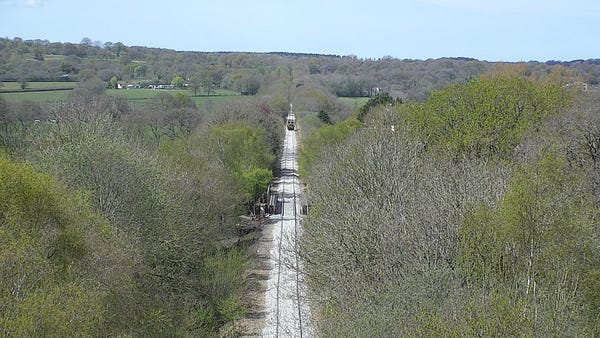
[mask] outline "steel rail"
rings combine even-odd
[[[299,192],[297,186],[299,186],[299,179],[297,173],[296,151],[297,141],[294,131],[286,131],[283,155],[281,162],[282,173],[280,180],[279,198],[277,202],[281,207],[279,222],[279,242],[276,247],[278,258],[272,262],[278,265],[275,289],[275,332],[276,337],[284,336],[292,334],[301,338],[307,336],[304,331],[306,330],[302,310],[302,290],[300,271],[300,261],[298,251],[298,238],[301,231],[301,222],[298,212]],[[298,322],[289,323],[284,321],[289,321],[288,314],[295,318],[294,312],[297,312]],[[287,288],[296,293],[295,295],[288,293]],[[296,308],[289,307],[293,302]],[[292,207],[288,203],[293,203]],[[292,228],[292,219],[294,223]]]
[[[280,226],[279,232],[280,231],[278,247],[277,269],[278,269],[277,275],[276,294],[276,336],[279,337],[280,321],[280,298],[281,276],[281,260],[283,237],[283,230],[285,207],[285,184],[282,176],[281,181],[281,187],[280,195],[281,201]],[[285,145],[289,142],[287,136],[284,141],[283,149],[284,149],[282,160],[282,173],[285,166],[285,162],[288,156],[288,147]]]
[[[295,273],[296,285],[296,295],[298,315],[299,327],[300,338],[304,337],[303,336],[302,319],[301,302],[301,298],[300,293],[301,293],[300,284],[300,279],[299,274],[300,274],[298,254],[298,241],[297,243],[298,235],[298,222],[297,203],[297,199],[296,186],[298,183],[298,177],[294,175],[292,185],[293,189],[294,221],[294,252],[296,275]]]

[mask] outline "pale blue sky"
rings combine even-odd
[[[242,51],[261,52],[282,51],[345,55],[352,54],[362,58],[376,58],[391,56],[402,59],[421,59],[445,57],[468,57],[492,61],[566,60],[600,58],[600,0],[389,0],[371,1],[311,0],[295,1],[273,0],[145,0],[107,0],[97,1],[75,0],[0,0],[0,36],[9,38],[44,39],[53,42],[80,42],[85,36],[95,41],[121,42],[129,46],[136,45],[194,51]]]

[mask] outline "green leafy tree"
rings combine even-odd
[[[173,97],[173,108],[178,108],[176,109],[183,108],[191,108],[195,109],[197,107],[196,106],[192,99],[187,95],[183,93],[176,93]]]
[[[301,176],[305,176],[310,171],[313,164],[318,163],[321,158],[327,154],[334,145],[341,143],[347,138],[360,129],[362,125],[361,122],[353,118],[347,120],[333,125],[325,125],[313,131],[308,137],[304,139],[303,143],[299,151],[300,152],[299,163]]]
[[[0,214],[3,218],[0,233],[0,301],[3,305],[0,314],[0,334],[7,336],[94,336],[103,331],[103,323],[107,318],[105,310],[108,305],[107,300],[112,292],[126,289],[126,279],[131,277],[130,265],[125,259],[136,257],[130,253],[126,255],[113,227],[93,211],[85,195],[73,195],[63,186],[47,175],[37,172],[30,165],[15,163],[0,155]]]
[[[224,249],[218,242],[234,234],[234,225],[246,199],[232,174],[211,162],[190,155],[184,139],[169,144],[161,154],[153,153],[148,147],[131,141],[113,120],[105,118],[98,112],[81,116],[75,110],[71,116],[65,111],[60,124],[34,134],[35,144],[27,154],[28,158],[67,181],[70,187],[90,191],[89,198],[124,238],[135,238],[122,246],[129,248],[131,262],[124,265],[130,273],[128,281],[118,280],[119,285],[111,289],[102,308],[105,312],[99,331],[117,336],[125,333],[143,336],[211,336],[222,325],[236,317],[241,310],[240,296],[242,279],[238,278],[246,268],[244,255],[226,265],[218,276],[203,272],[211,257],[214,265],[225,264],[229,259],[218,254]],[[225,279],[232,287],[217,292],[213,285],[221,285]],[[52,144],[45,143],[49,139],[59,141]],[[120,269],[120,263],[110,269]]]
[[[109,88],[113,89],[117,89],[118,85],[118,80],[117,78],[113,76],[110,80],[108,86]]]
[[[67,62],[63,62],[60,67],[63,74],[69,74],[77,72],[75,66],[71,63]]]
[[[271,169],[274,164],[275,156],[270,152],[270,147],[265,141],[265,136],[263,131],[246,123],[233,122],[213,127],[207,136],[206,142],[206,146],[209,150],[208,156],[221,163],[228,169],[233,172],[234,176],[245,193],[248,202],[251,203],[255,201],[266,188],[272,177],[272,173]]]
[[[134,69],[134,78],[141,79],[139,78],[143,78],[146,76],[148,69],[149,68],[145,65],[137,65]]]
[[[194,91],[194,96],[198,96],[197,95],[198,90],[202,88],[204,80],[197,74],[195,74],[191,76],[189,86],[190,84],[190,88]]]
[[[570,102],[568,94],[555,85],[544,85],[530,81],[520,76],[498,76],[489,78],[474,80],[467,83],[453,85],[433,93],[424,104],[416,108],[399,109],[406,119],[415,126],[421,139],[428,147],[459,156],[466,155],[480,157],[495,157],[506,158],[519,143],[526,132],[539,127],[545,118],[556,113]]]
[[[378,93],[373,97],[368,100],[359,110],[357,117],[358,121],[365,122],[365,119],[370,109],[376,106],[381,105],[389,105],[394,103],[395,101],[389,93],[386,92],[382,93]]]
[[[42,50],[38,47],[39,48],[34,48],[34,60],[40,61],[44,61],[45,60],[44,55]]]
[[[517,311],[521,314],[516,318],[505,318],[504,320],[520,320],[511,324],[526,332],[560,332],[568,327],[568,323],[584,317],[584,298],[582,292],[587,292],[581,282],[594,270],[593,255],[593,225],[600,214],[590,203],[590,197],[581,189],[580,174],[569,167],[565,159],[547,151],[542,154],[538,163],[521,168],[514,177],[508,192],[496,208],[480,207],[466,218],[459,237],[459,255],[463,271],[474,286],[493,289],[520,305]],[[565,307],[581,310],[565,311]]]
[[[301,252],[305,257],[309,287],[321,306],[319,327],[323,336],[520,336],[594,336],[598,331],[597,293],[599,256],[594,252],[599,236],[595,225],[599,216],[596,191],[590,184],[598,179],[589,169],[594,166],[588,140],[593,139],[596,113],[591,102],[583,108],[590,117],[573,120],[576,113],[562,110],[570,105],[570,96],[557,87],[527,80],[519,76],[486,78],[436,92],[427,101],[369,111],[367,126],[311,154],[312,142],[327,145],[327,138],[319,140],[319,128],[303,139],[303,151],[310,163],[304,177],[309,177],[309,214],[304,226]]]
[[[273,179],[273,175],[271,170],[267,168],[254,168],[243,171],[240,176],[244,189],[246,193],[246,198],[249,200],[258,200],[261,196],[266,190],[267,186],[271,183]]]
[[[175,86],[177,88],[183,88],[185,82],[183,78],[179,76],[177,76],[172,79],[171,84]]]
[[[322,110],[318,112],[318,117],[321,122],[325,124],[333,124],[328,113],[323,110]]]

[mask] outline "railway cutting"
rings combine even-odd
[[[249,285],[254,291],[248,302],[252,310],[239,325],[245,337],[314,337],[311,322],[311,317],[302,271],[302,264],[297,254],[297,242],[302,232],[301,199],[301,187],[297,172],[297,134],[294,114],[290,113],[286,121],[286,132],[283,155],[281,161],[281,177],[272,185],[270,192],[269,211],[271,211],[270,220],[265,224],[256,249],[257,261],[254,268],[250,273]]]

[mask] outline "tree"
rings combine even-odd
[[[199,75],[195,74],[191,76],[189,83],[190,88],[192,88],[194,92],[194,96],[197,96],[198,89],[202,88],[203,84],[203,80]]]
[[[70,93],[70,97],[84,99],[88,99],[93,97],[97,97],[103,94],[107,87],[107,83],[103,81],[97,77],[91,77],[90,79],[80,82],[76,88]]]
[[[590,259],[594,245],[593,224],[599,215],[597,209],[590,204],[590,195],[583,188],[581,180],[584,176],[574,168],[569,168],[566,159],[547,148],[539,155],[538,162],[517,169],[511,183],[510,189],[497,206],[475,208],[473,213],[467,215],[459,237],[459,255],[462,270],[474,288],[490,288],[519,306],[513,310],[519,314],[513,313],[502,319],[507,324],[518,327],[524,332],[585,332],[588,310],[584,310],[585,302],[582,293],[587,292],[582,281],[590,274],[595,274],[594,258]],[[592,310],[597,316],[600,312]]]
[[[179,76],[177,76],[172,79],[171,84],[178,88],[183,88],[185,82],[183,78]]]
[[[44,55],[42,50],[40,50],[42,49],[38,47],[34,49],[34,60],[40,61],[44,61]]]
[[[381,105],[386,105],[394,103],[395,101],[389,93],[379,93],[375,95],[375,96],[371,98],[361,107],[357,116],[357,119],[362,122],[365,122],[366,115],[367,115],[370,109],[376,106]]]
[[[24,90],[29,86],[29,81],[24,77],[23,77],[18,80],[21,89]]]
[[[455,230],[460,223],[465,201],[482,199],[488,201],[504,187],[501,167],[488,167],[463,161],[450,162],[423,155],[421,145],[411,138],[409,129],[399,127],[394,133],[385,126],[394,115],[388,110],[385,116],[372,122],[369,128],[361,128],[340,141],[324,148],[323,154],[303,177],[309,177],[309,214],[303,225],[302,247],[300,251],[305,257],[308,284],[321,307],[323,316],[319,323],[323,336],[412,336],[422,333],[428,336],[452,336],[453,321],[450,316],[459,315],[462,307],[460,277],[454,274]],[[325,130],[335,128],[344,121],[332,126],[324,126]]]
[[[108,300],[127,288],[127,280],[133,276],[132,259],[136,257],[134,252],[127,252],[125,242],[110,224],[93,209],[85,197],[72,194],[48,175],[36,171],[31,165],[15,163],[0,155],[0,200],[0,214],[4,215],[0,235],[0,242],[3,248],[0,252],[0,300],[4,309],[0,314],[0,334],[5,335],[32,336],[56,335],[65,336],[94,336],[103,332],[117,332],[102,326],[109,317],[103,308],[110,305]]]
[[[273,180],[273,174],[271,170],[267,168],[251,168],[253,169],[244,170],[239,177],[242,186],[245,192],[245,196],[247,201],[252,201],[251,209],[255,209],[255,201],[259,200],[262,195],[266,191],[268,186]],[[256,210],[253,210],[253,213],[256,213]]]
[[[183,107],[179,108],[171,109],[165,113],[164,120],[165,126],[170,130],[172,138],[180,134],[186,135],[190,135],[197,125],[200,120],[200,115],[197,109],[189,107]]]
[[[126,51],[122,51],[124,52],[120,52],[119,61],[120,64],[124,66],[127,66],[131,64],[131,59],[128,52]]]
[[[5,98],[2,96],[0,96],[0,124],[6,123],[6,118],[9,113],[9,105]]]
[[[255,201],[266,189],[272,178],[272,168],[275,162],[275,157],[270,146],[266,141],[265,130],[254,126],[245,122],[229,122],[211,128],[201,143],[204,145],[207,159],[221,164],[223,168],[229,170],[244,193],[246,203],[252,210]]]
[[[234,249],[224,248],[218,243],[235,235],[235,223],[244,206],[245,198],[230,172],[205,159],[190,155],[187,137],[166,141],[160,152],[138,143],[102,110],[86,109],[83,116],[63,104],[61,124],[53,125],[40,124],[40,128],[49,127],[45,132],[32,134],[34,145],[25,152],[29,159],[50,171],[75,190],[82,191],[115,228],[106,228],[124,241],[120,247],[128,248],[130,260],[124,265],[117,262],[109,268],[99,265],[99,269],[109,271],[122,269],[129,273],[127,280],[114,278],[115,287],[111,286],[99,313],[106,315],[99,323],[99,332],[116,336],[126,333],[138,336],[215,336],[214,331],[226,322],[237,318],[243,308],[240,297],[243,287],[242,274],[247,269],[246,256]],[[89,281],[91,277],[81,273],[81,280]],[[83,297],[68,297],[83,302]],[[55,318],[48,315],[49,323]],[[97,259],[105,259],[103,253]],[[87,306],[90,311],[96,308]],[[51,144],[48,140],[59,142]]]
[[[322,110],[318,112],[318,117],[321,122],[325,124],[332,124],[332,122],[330,118],[328,113],[323,110]]]
[[[193,100],[187,95],[183,93],[177,93],[173,96],[174,102],[174,108],[191,108],[196,109],[196,106]]]
[[[330,149],[338,144],[342,143],[360,129],[361,123],[356,119],[352,118],[334,125],[325,125],[312,132],[303,142],[302,146],[299,150],[300,154],[299,163],[301,176],[306,176],[311,171],[312,167],[321,161],[329,153]]]
[[[432,93],[425,103],[416,109],[410,106],[405,109],[399,109],[404,118],[415,126],[422,140],[431,149],[438,149],[453,156],[467,156],[506,158],[520,142],[523,135],[530,130],[539,126],[544,119],[556,113],[571,101],[569,94],[556,85],[535,83],[520,76],[492,76],[446,87],[442,90]]]
[[[147,71],[148,67],[145,65],[136,65],[134,69],[134,78],[142,78],[146,76]]]
[[[113,89],[117,89],[118,87],[118,80],[114,75],[110,80],[108,86],[109,88]]]
[[[122,52],[126,50],[127,48],[124,44],[120,42],[115,42],[117,43],[107,43],[109,47],[110,50],[115,53],[117,57],[120,57]]]
[[[210,96],[212,92],[216,85],[214,82],[213,73],[210,71],[207,71],[203,72],[201,77],[202,89],[203,87],[205,93]]]
[[[77,72],[75,67],[72,63],[66,62],[62,62],[61,66],[61,70],[63,74],[69,74]]]

